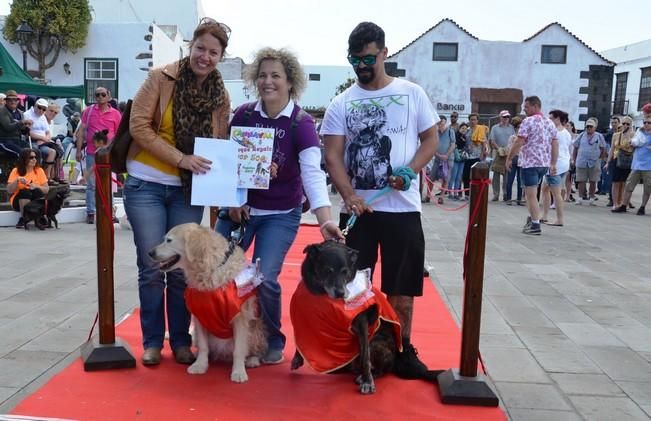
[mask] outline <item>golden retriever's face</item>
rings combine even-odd
[[[195,223],[185,223],[172,228],[166,235],[162,243],[152,249],[149,253],[152,260],[160,264],[160,270],[165,272],[180,268],[185,272],[187,284],[192,287],[202,289],[212,289],[231,279],[244,268],[245,258],[239,246],[225,262],[224,258],[228,249],[228,242],[223,237],[206,227],[201,226]]]
[[[162,243],[150,250],[149,255],[152,259],[154,261],[160,264],[160,270],[165,272],[173,270],[179,267],[180,260],[184,256],[185,244],[185,235],[190,227],[185,227],[185,225],[199,225],[193,224],[184,224],[172,228],[165,236]]]

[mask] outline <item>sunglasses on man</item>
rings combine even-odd
[[[375,65],[377,61],[377,58],[381,51],[374,55],[357,56],[350,54],[347,57],[348,61],[353,67],[357,67],[360,63],[364,63],[364,65],[369,66]]]
[[[46,111],[47,109],[47,107],[39,106],[37,106],[38,109],[42,111]]]

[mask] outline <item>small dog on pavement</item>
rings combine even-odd
[[[23,209],[24,229],[29,231],[28,225],[30,221],[34,221],[35,226],[40,230],[44,230],[47,226],[47,220],[45,217],[45,199],[36,199],[38,200],[33,200],[26,204]]]
[[[304,251],[306,255],[301,268],[302,280],[299,284],[290,302],[290,312],[297,348],[291,364],[291,370],[298,369],[306,360],[312,368],[321,373],[337,372],[342,368],[355,374],[361,394],[371,394],[375,392],[375,378],[387,373],[395,372],[397,355],[402,347],[399,320],[394,310],[382,292],[370,285],[370,270],[357,271],[356,261],[358,252],[340,243],[327,241],[307,246]],[[421,378],[433,382],[438,372],[429,371]]]
[[[247,265],[243,250],[208,228],[191,222],[173,227],[166,235],[163,242],[151,250],[149,254],[152,259],[160,264],[160,269],[167,272],[180,267],[185,273],[187,286],[185,294],[186,304],[191,314],[198,353],[196,360],[187,370],[189,374],[203,374],[207,372],[210,360],[232,361],[231,381],[239,383],[248,381],[247,368],[260,366],[260,358],[266,353],[267,341],[262,320],[259,316],[256,288],[262,279],[255,265]]]

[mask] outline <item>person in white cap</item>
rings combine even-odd
[[[56,158],[56,149],[47,145],[50,144],[57,145],[51,139],[50,127],[45,114],[48,108],[49,102],[43,98],[39,98],[36,102],[33,107],[26,111],[24,115],[26,119],[32,120],[32,126],[29,134],[32,140],[37,146],[41,154],[42,160],[42,166],[51,185],[58,184],[53,180],[54,172],[54,166]]]
[[[580,205],[585,201],[589,201],[590,206],[596,206],[595,200],[596,184],[599,180],[601,175],[600,160],[606,158],[607,150],[605,140],[602,134],[596,131],[598,123],[596,118],[592,117],[587,120],[585,125],[586,129],[576,138],[573,144],[574,148],[573,157],[576,167],[576,180],[578,184],[579,192],[579,197],[576,202],[576,205]],[[586,183],[589,183],[589,191],[586,193]]]
[[[0,93],[0,107],[4,106],[5,105],[5,101],[6,95],[4,93]]]

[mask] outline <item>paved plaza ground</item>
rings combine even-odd
[[[540,238],[520,233],[526,217],[526,207],[489,203],[481,341],[480,350],[504,409],[512,420],[647,420],[651,415],[651,257],[651,216],[613,215],[605,206],[605,196],[600,196],[597,207],[567,205],[565,227],[544,227]],[[95,228],[90,224],[65,224],[58,230],[24,232],[13,228],[0,228],[0,408],[0,414],[9,412],[18,402],[80,355],[79,346],[86,340],[97,309]],[[463,288],[461,264],[468,216],[467,209],[455,212],[444,211],[434,204],[424,204],[423,221],[427,246],[426,259],[435,285],[459,321]],[[138,306],[135,255],[131,231],[116,230],[115,305],[118,320]],[[640,204],[640,190],[634,196],[634,202]]]

